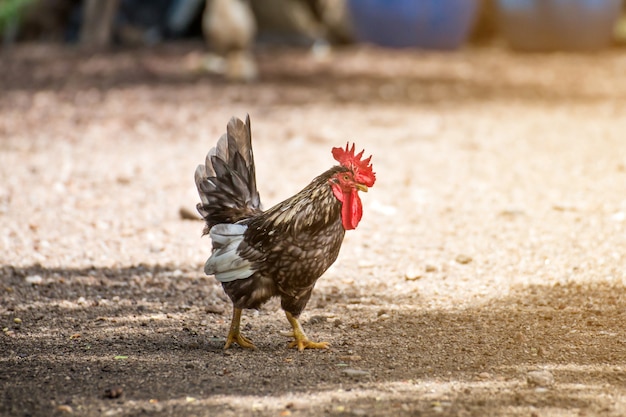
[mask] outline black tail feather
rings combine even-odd
[[[245,123],[233,116],[227,126],[227,133],[220,138],[216,146],[208,152],[204,165],[199,165],[195,172],[195,181],[201,201],[197,206],[198,211],[206,222],[205,235],[214,224],[227,223],[233,223],[261,212],[260,197],[256,187],[255,168],[251,140],[251,127],[248,115]]]

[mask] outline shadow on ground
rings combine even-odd
[[[391,299],[383,295],[372,305],[349,304],[339,295],[318,290],[310,305],[306,327],[313,336],[333,342],[332,350],[297,352],[286,349],[286,339],[278,334],[287,324],[274,304],[246,318],[245,331],[257,344],[259,350],[222,349],[230,308],[217,284],[175,267],[140,267],[76,270],[4,267],[0,271],[0,323],[4,333],[0,337],[0,415],[47,415],[71,411],[79,415],[169,415],[182,412],[188,415],[236,415],[253,412],[259,415],[307,415],[312,411],[321,414],[358,415],[407,415],[526,415],[536,409],[563,409],[619,415],[626,403],[623,397],[599,395],[597,390],[626,389],[626,306],[625,287],[604,282],[521,288],[506,299],[486,300],[484,304],[470,309],[430,310],[415,304],[415,300],[394,298],[396,307],[388,309]],[[528,370],[547,369],[557,382],[552,386],[535,388],[526,383]]]

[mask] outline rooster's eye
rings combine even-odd
[[[350,179],[349,175],[345,174],[343,177],[344,181],[349,181]]]

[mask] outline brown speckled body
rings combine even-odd
[[[345,233],[341,218],[341,204],[333,194],[329,181],[332,175],[346,171],[343,167],[335,166],[316,178],[299,193],[266,211],[255,215],[240,222],[248,227],[237,251],[241,257],[253,263],[255,272],[249,278],[223,283],[223,288],[236,308],[258,308],[270,298],[276,296],[280,297],[282,308],[297,318],[307,304],[317,280],[337,258]]]

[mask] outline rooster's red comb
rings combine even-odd
[[[372,169],[372,165],[370,164],[371,156],[366,159],[361,160],[364,150],[355,155],[355,145],[354,143],[350,149],[348,141],[345,149],[338,147],[334,147],[332,150],[333,157],[343,166],[349,169],[353,172],[356,181],[369,187],[373,186],[376,179],[375,174]]]

